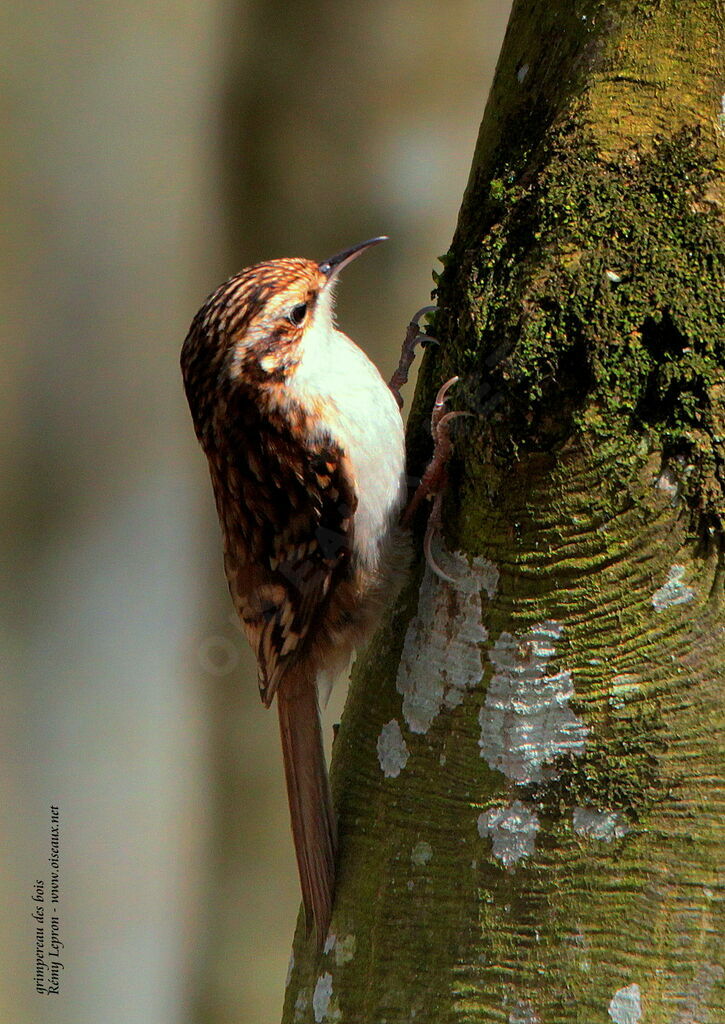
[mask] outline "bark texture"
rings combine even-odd
[[[460,374],[456,405],[477,415],[459,422],[440,560],[459,582],[453,588],[420,568],[356,672],[335,748],[333,781],[340,821],[339,883],[327,951],[318,958],[298,932],[284,1015],[284,1022],[507,1022],[511,1024],[701,1024],[725,1020],[721,865],[725,848],[722,711],[725,653],[723,528],[725,524],[725,307],[723,297],[723,5],[717,1],[519,0],[514,8],[481,131],[456,234],[438,282],[437,348],[426,355],[409,428],[411,465],[420,470],[431,448],[425,426],[437,385]]]

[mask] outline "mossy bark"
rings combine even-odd
[[[438,282],[437,347],[427,349],[409,430],[411,465],[419,470],[431,449],[425,426],[437,385],[457,373],[456,403],[476,416],[456,423],[457,445],[445,507],[444,546],[458,552],[459,586],[449,588],[419,567],[390,619],[356,670],[334,753],[334,781],[341,826],[339,882],[329,948],[319,959],[299,931],[283,1020],[369,1023],[497,1021],[551,1024],[688,1024],[725,1019],[721,866],[725,852],[722,695],[725,672],[724,558],[725,312],[723,281],[723,5],[716,1],[516,0],[485,115],[456,235]]]

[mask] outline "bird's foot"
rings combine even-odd
[[[450,434],[450,424],[454,419],[473,415],[472,413],[460,411],[445,412],[448,390],[460,380],[456,376],[446,382],[439,390],[434,403],[431,419],[431,429],[434,445],[433,455],[413,496],[402,518],[403,526],[409,526],[417,510],[424,499],[428,498],[432,499],[432,505],[427,524],[423,547],[426,560],[432,571],[441,579],[455,586],[457,581],[444,572],[437,564],[432,552],[432,543],[441,525],[443,496],[448,482],[447,465],[452,450],[453,444]]]
[[[425,344],[437,342],[434,337],[421,331],[420,324],[420,319],[436,310],[436,306],[428,305],[417,311],[409,323],[403,344],[399,364],[388,385],[398,404],[399,408],[403,407],[403,400],[399,390],[408,382],[408,373],[415,356],[415,350],[418,343]]]

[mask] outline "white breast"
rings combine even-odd
[[[324,426],[346,453],[351,462],[358,490],[358,503],[354,523],[354,552],[371,569],[377,567],[381,543],[399,514],[405,497],[405,453],[403,424],[396,401],[374,364],[347,336],[335,328],[320,309],[303,338],[300,364],[290,377],[288,393],[305,406],[322,400],[330,411]]]

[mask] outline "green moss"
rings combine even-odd
[[[484,412],[498,461],[506,462],[523,451],[548,450],[576,432],[585,430],[599,443],[627,440],[633,453],[641,444],[698,467],[686,482],[692,504],[708,521],[725,522],[725,480],[720,469],[725,375],[725,291],[723,287],[723,226],[717,207],[705,198],[713,176],[711,156],[698,131],[683,131],[645,151],[629,150],[614,161],[600,161],[595,143],[582,125],[572,122],[553,134],[543,171],[524,187],[495,178],[485,205],[488,225],[474,251],[459,237],[457,259],[445,268],[440,285],[440,323],[449,340],[444,351],[442,375],[455,372],[463,377],[461,406]],[[487,407],[493,394],[497,400],[491,416]]]

